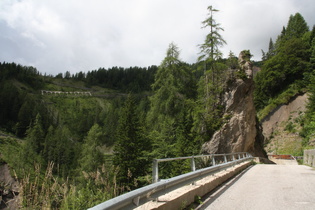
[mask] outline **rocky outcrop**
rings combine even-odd
[[[19,191],[19,183],[11,176],[10,171],[10,170],[7,164],[4,164],[0,165],[0,209],[18,209],[19,203],[18,197]]]
[[[228,83],[224,94],[221,100],[221,104],[225,107],[223,118],[226,121],[221,128],[215,133],[210,141],[205,143],[202,147],[202,152],[211,154],[218,153],[245,152],[250,152],[254,155],[261,156],[265,156],[263,148],[263,136],[261,133],[261,128],[256,117],[256,112],[253,100],[253,93],[254,87],[252,65],[248,56],[241,51],[239,58],[239,63],[241,67],[240,71],[238,75],[245,75],[242,79],[236,77]]]

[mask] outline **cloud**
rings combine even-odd
[[[311,27],[314,23],[314,17],[313,13],[315,4],[312,0],[279,0],[275,1],[259,0],[241,0],[237,1],[225,0],[204,1],[184,0],[95,0],[91,1],[85,0],[47,0],[43,1],[33,0],[0,0],[0,42],[1,46],[0,55],[0,61],[16,62],[26,65],[34,65],[39,71],[54,75],[60,72],[69,71],[73,73],[80,71],[86,71],[104,67],[121,66],[125,67],[134,66],[140,66],[159,65],[165,56],[166,50],[170,42],[176,43],[181,50],[181,59],[192,64],[197,59],[199,50],[197,45],[202,43],[208,31],[201,28],[201,22],[207,17],[207,7],[211,4],[220,11],[215,17],[225,30],[222,34],[228,44],[221,49],[226,57],[230,49],[237,55],[242,49],[249,49],[255,55],[254,59],[259,60],[261,56],[261,49],[267,49],[270,36],[275,39],[287,22],[290,15],[299,12],[303,15]]]

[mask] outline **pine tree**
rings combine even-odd
[[[154,124],[158,126],[159,125],[164,122],[166,117],[175,118],[187,104],[187,100],[195,97],[195,82],[193,78],[191,69],[184,63],[179,59],[179,50],[177,46],[172,42],[167,50],[166,56],[159,67],[155,77],[155,81],[152,86],[154,94],[150,99],[151,103],[151,109],[148,115],[148,121],[153,123],[152,124],[155,128]]]
[[[200,64],[204,70],[204,75],[200,79],[198,85],[198,97],[196,109],[195,114],[195,130],[198,130],[198,134],[204,138],[209,138],[209,136],[217,127],[218,120],[214,120],[219,117],[219,111],[217,108],[219,96],[222,90],[222,85],[224,80],[222,77],[227,67],[219,63],[218,60],[222,55],[220,49],[226,42],[220,33],[224,29],[219,25],[214,18],[214,13],[220,11],[210,6],[208,7],[209,13],[209,17],[202,22],[204,28],[209,28],[210,31],[205,40],[203,44],[199,45],[201,51],[200,52],[201,56],[199,58]]]
[[[193,109],[193,100],[196,96],[196,87],[191,68],[179,59],[179,48],[172,42],[167,50],[166,56],[159,67],[155,77],[155,81],[152,86],[154,93],[154,95],[150,97],[151,107],[148,113],[147,121],[151,131],[150,135],[152,136],[154,152],[153,152],[152,156],[156,158],[174,157],[175,156],[181,155],[176,148],[185,141],[188,139],[180,138],[178,131],[183,115],[190,114]]]
[[[38,162],[39,158],[39,156],[44,146],[44,140],[45,134],[42,127],[41,121],[41,117],[38,113],[35,120],[35,121],[32,127],[29,128],[26,133],[27,133],[26,142],[25,142],[23,154],[24,154],[24,160],[31,163],[34,161]]]
[[[309,31],[309,27],[306,22],[302,15],[299,13],[294,14],[296,15],[291,15],[289,19],[285,34],[286,38],[286,40],[288,40],[292,38],[301,38],[305,33]]]
[[[216,64],[218,59],[222,56],[220,49],[226,43],[219,31],[225,31],[220,25],[222,24],[217,23],[213,16],[215,12],[217,12],[220,10],[215,9],[211,6],[208,7],[209,13],[209,17],[202,22],[204,28],[209,28],[210,32],[207,36],[203,44],[199,45],[201,52],[200,51],[201,56],[199,57],[199,61],[203,60],[204,70],[204,75],[203,77],[204,81],[203,83],[205,91],[205,96],[204,94],[206,108],[206,112],[207,112],[214,107],[207,103],[213,100],[209,99],[212,96],[216,97],[216,93],[214,93],[218,84],[219,78],[219,70],[220,70]],[[209,77],[212,77],[211,81],[210,82]]]
[[[128,188],[132,189],[136,187],[135,180],[142,176],[145,176],[149,169],[150,161],[147,153],[150,149],[151,145],[149,140],[144,134],[144,130],[139,120],[139,116],[136,110],[136,105],[133,97],[129,95],[120,114],[119,122],[117,130],[117,140],[114,149],[114,157],[113,161],[114,165],[119,166],[119,173],[117,178],[120,183]]]
[[[217,12],[220,10],[215,9],[211,6],[208,7],[209,13],[209,17],[205,20],[202,22],[203,26],[203,28],[209,28],[211,32],[207,35],[205,40],[203,44],[199,45],[199,46],[201,50],[201,55],[198,60],[209,60],[209,58],[211,62],[221,57],[223,55],[222,54],[219,48],[223,46],[226,42],[220,33],[220,31],[224,31],[224,30],[220,25],[222,24],[217,23],[213,16],[215,12]]]
[[[267,54],[267,59],[268,59],[275,55],[275,51],[274,44],[272,38],[270,38],[268,51]]]
[[[80,166],[80,170],[88,173],[89,172],[96,172],[97,168],[102,166],[103,160],[102,155],[98,148],[102,140],[101,141],[102,136],[103,136],[101,127],[97,124],[96,124],[91,127],[91,128],[84,140],[82,147],[81,157],[79,161]]]

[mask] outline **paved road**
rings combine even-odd
[[[260,164],[252,167],[248,170],[209,196],[202,207],[198,207],[201,209],[218,210],[216,209],[229,210],[234,209],[241,210],[245,210],[249,209],[254,210],[264,210],[268,209],[285,210],[295,209],[299,210],[306,209],[315,209],[315,170],[310,167],[299,165],[264,165]]]

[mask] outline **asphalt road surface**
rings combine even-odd
[[[252,167],[229,182],[212,194],[205,200],[203,205],[196,209],[227,210],[231,210],[235,209],[240,210],[245,210],[249,209],[254,210],[287,210],[294,209],[301,210],[306,209],[315,210],[315,169],[307,166],[297,165],[266,165],[260,164]]]

